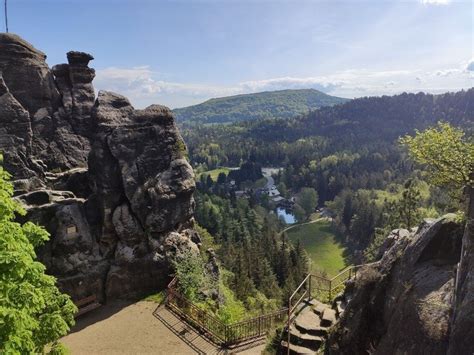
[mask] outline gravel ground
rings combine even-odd
[[[157,307],[156,303],[144,301],[134,303],[116,302],[102,307],[79,318],[71,333],[61,340],[68,348],[73,355],[88,354],[164,354],[168,355],[181,354],[226,354],[223,350],[217,348],[188,327],[171,313],[165,309],[159,311],[160,318],[155,317],[153,313]],[[242,355],[260,354],[263,349],[263,345],[238,353]]]

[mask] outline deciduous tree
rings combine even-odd
[[[42,228],[30,222],[23,224],[15,222],[15,214],[25,215],[25,211],[19,204],[12,199],[13,187],[9,180],[9,175],[0,165],[0,335],[1,353],[10,354],[44,353],[46,345],[51,344],[51,351],[57,353],[63,348],[57,340],[66,334],[74,323],[74,315],[77,310],[75,306],[67,295],[61,293],[56,286],[56,278],[45,273],[45,266],[37,260],[35,248],[46,242],[49,237],[48,233]]]

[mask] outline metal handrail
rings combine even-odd
[[[165,304],[188,321],[202,330],[205,334],[216,342],[228,346],[265,335],[278,321],[283,321],[287,313],[287,308],[283,308],[273,312],[249,319],[230,324],[226,324],[204,310],[200,308],[176,290],[177,279],[175,278],[168,284]]]
[[[375,264],[375,263],[368,264],[349,266],[341,271],[335,276],[329,279],[320,275],[308,274],[289,297],[288,302],[288,307],[282,308],[277,311],[246,320],[241,321],[231,324],[226,324],[196,305],[177,291],[176,286],[178,281],[176,277],[167,285],[167,292],[165,303],[184,318],[203,330],[206,334],[219,343],[227,346],[235,344],[265,335],[273,326],[277,321],[281,321],[287,316],[287,323],[288,345],[290,341],[290,327],[294,318],[296,310],[306,297],[310,300],[313,286],[317,285],[316,288],[321,291],[327,292],[331,301],[333,291],[342,284],[353,277],[357,275],[357,271],[364,266]],[[304,291],[295,303],[293,302],[295,297],[303,290]],[[326,288],[321,288],[321,282],[329,286]],[[341,281],[337,282],[340,277]]]
[[[327,289],[318,288],[319,290],[328,292],[329,297],[330,301],[332,298],[332,294],[337,288],[348,280],[357,275],[357,271],[362,267],[378,263],[376,262],[374,263],[348,266],[333,277],[329,279],[320,275],[308,274],[289,298],[288,305],[287,332],[287,352],[289,355],[290,351],[289,345],[290,343],[290,327],[294,319],[294,312],[302,301],[305,295],[308,295],[308,299],[311,299],[311,289],[313,284],[312,279],[320,281],[329,285]],[[292,307],[292,302],[293,298],[298,292],[308,281],[308,287],[298,301]],[[337,280],[342,277],[341,281],[337,282]]]

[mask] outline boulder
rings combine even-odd
[[[435,221],[425,221],[411,238],[399,238],[383,255],[382,259],[377,263],[367,266],[360,271],[352,287],[346,288],[346,292],[351,292],[351,298],[335,330],[331,335],[328,342],[329,352],[333,354],[348,354],[369,352],[373,354],[401,353],[416,354],[446,354],[449,343],[449,333],[456,265],[460,261],[461,250],[462,228],[452,215],[447,215]]]
[[[104,91],[99,91],[97,99],[93,108],[94,124],[103,124],[118,125],[124,123],[131,123],[131,117],[134,110],[128,99],[121,95],[112,92]]]

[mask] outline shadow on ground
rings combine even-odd
[[[133,301],[124,301],[115,301],[107,303],[107,306],[101,307],[97,309],[92,312],[87,313],[80,316],[76,319],[76,323],[71,329],[69,333],[70,334],[80,331],[95,323],[99,322],[108,318],[112,316],[126,307],[134,303]]]
[[[163,305],[158,305],[158,306],[153,313],[154,317],[161,321],[164,325],[185,343],[194,351],[198,354],[202,355],[209,354],[235,354],[239,353],[244,354],[258,354],[261,352],[256,348],[261,348],[264,343],[265,345],[265,340],[258,341],[240,346],[231,349],[222,347],[214,343],[202,334],[196,329],[184,321],[178,316],[172,312]]]

